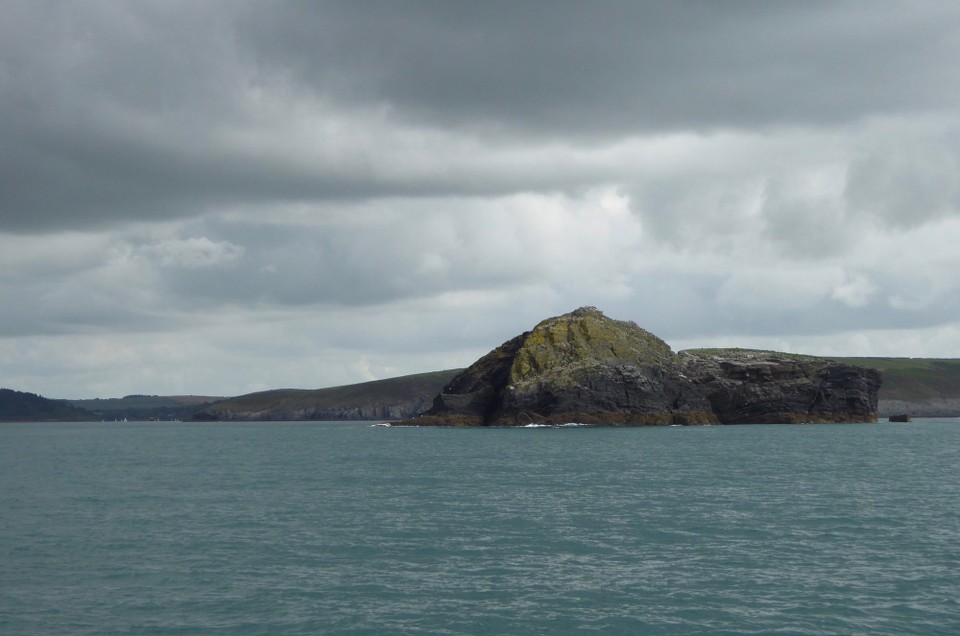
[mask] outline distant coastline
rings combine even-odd
[[[282,389],[230,397],[202,396],[128,396],[110,399],[53,399],[8,389],[0,390],[0,421],[111,421],[124,419],[165,421],[199,419],[213,421],[342,420],[401,419],[414,416],[429,406],[435,394],[463,369],[451,369],[342,386],[317,389]],[[960,417],[960,359],[900,358],[848,358],[837,360],[879,369],[884,372],[884,382],[880,389],[877,415],[881,420],[900,413],[914,417]],[[30,396],[33,411],[14,407],[15,393]],[[77,407],[72,411],[64,406]]]

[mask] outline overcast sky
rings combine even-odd
[[[544,318],[593,304],[613,318],[634,320],[679,349],[695,346],[747,346],[816,354],[960,357],[960,4],[948,2],[393,2],[84,1],[0,0],[0,386],[56,397],[113,397],[131,393],[232,395],[280,386],[312,388],[462,366]]]

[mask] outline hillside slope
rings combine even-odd
[[[170,396],[145,395],[130,395],[120,398],[100,398],[67,400],[70,404],[87,410],[94,414],[98,420],[162,420],[167,421],[189,419],[197,410],[225,398],[221,397],[188,395]]]
[[[101,419],[93,414],[81,408],[77,408],[66,401],[49,399],[33,393],[22,392],[4,388],[0,390],[0,421],[10,422],[23,421],[42,422],[65,421],[90,421]]]
[[[194,414],[193,419],[199,421],[278,421],[301,420],[382,420],[399,419],[416,415],[430,406],[433,397],[460,369],[410,375],[345,386],[313,390],[281,389],[249,394],[221,401],[204,408]]]

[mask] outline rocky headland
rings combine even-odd
[[[632,322],[612,320],[593,307],[586,307],[541,322],[533,329],[505,342],[452,379],[433,400],[433,405],[423,415],[400,422],[411,425],[480,426],[520,426],[533,423],[556,424],[573,422],[617,426],[876,421],[881,371],[817,357],[738,349],[712,349],[675,352],[662,340]]]

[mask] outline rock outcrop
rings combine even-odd
[[[649,425],[876,421],[877,394],[882,378],[878,371],[814,357],[741,350],[700,350],[675,354],[665,342],[631,322],[612,320],[591,306],[540,322],[534,329],[504,343],[466,369],[445,386],[428,411],[401,424],[465,426],[513,426],[534,423],[556,424],[571,422],[604,425]]]
[[[883,379],[880,371],[815,357],[774,352],[733,349],[706,349],[679,353],[684,362],[685,372],[701,386],[718,420],[724,424],[826,422],[854,422],[877,421],[878,390]]]

